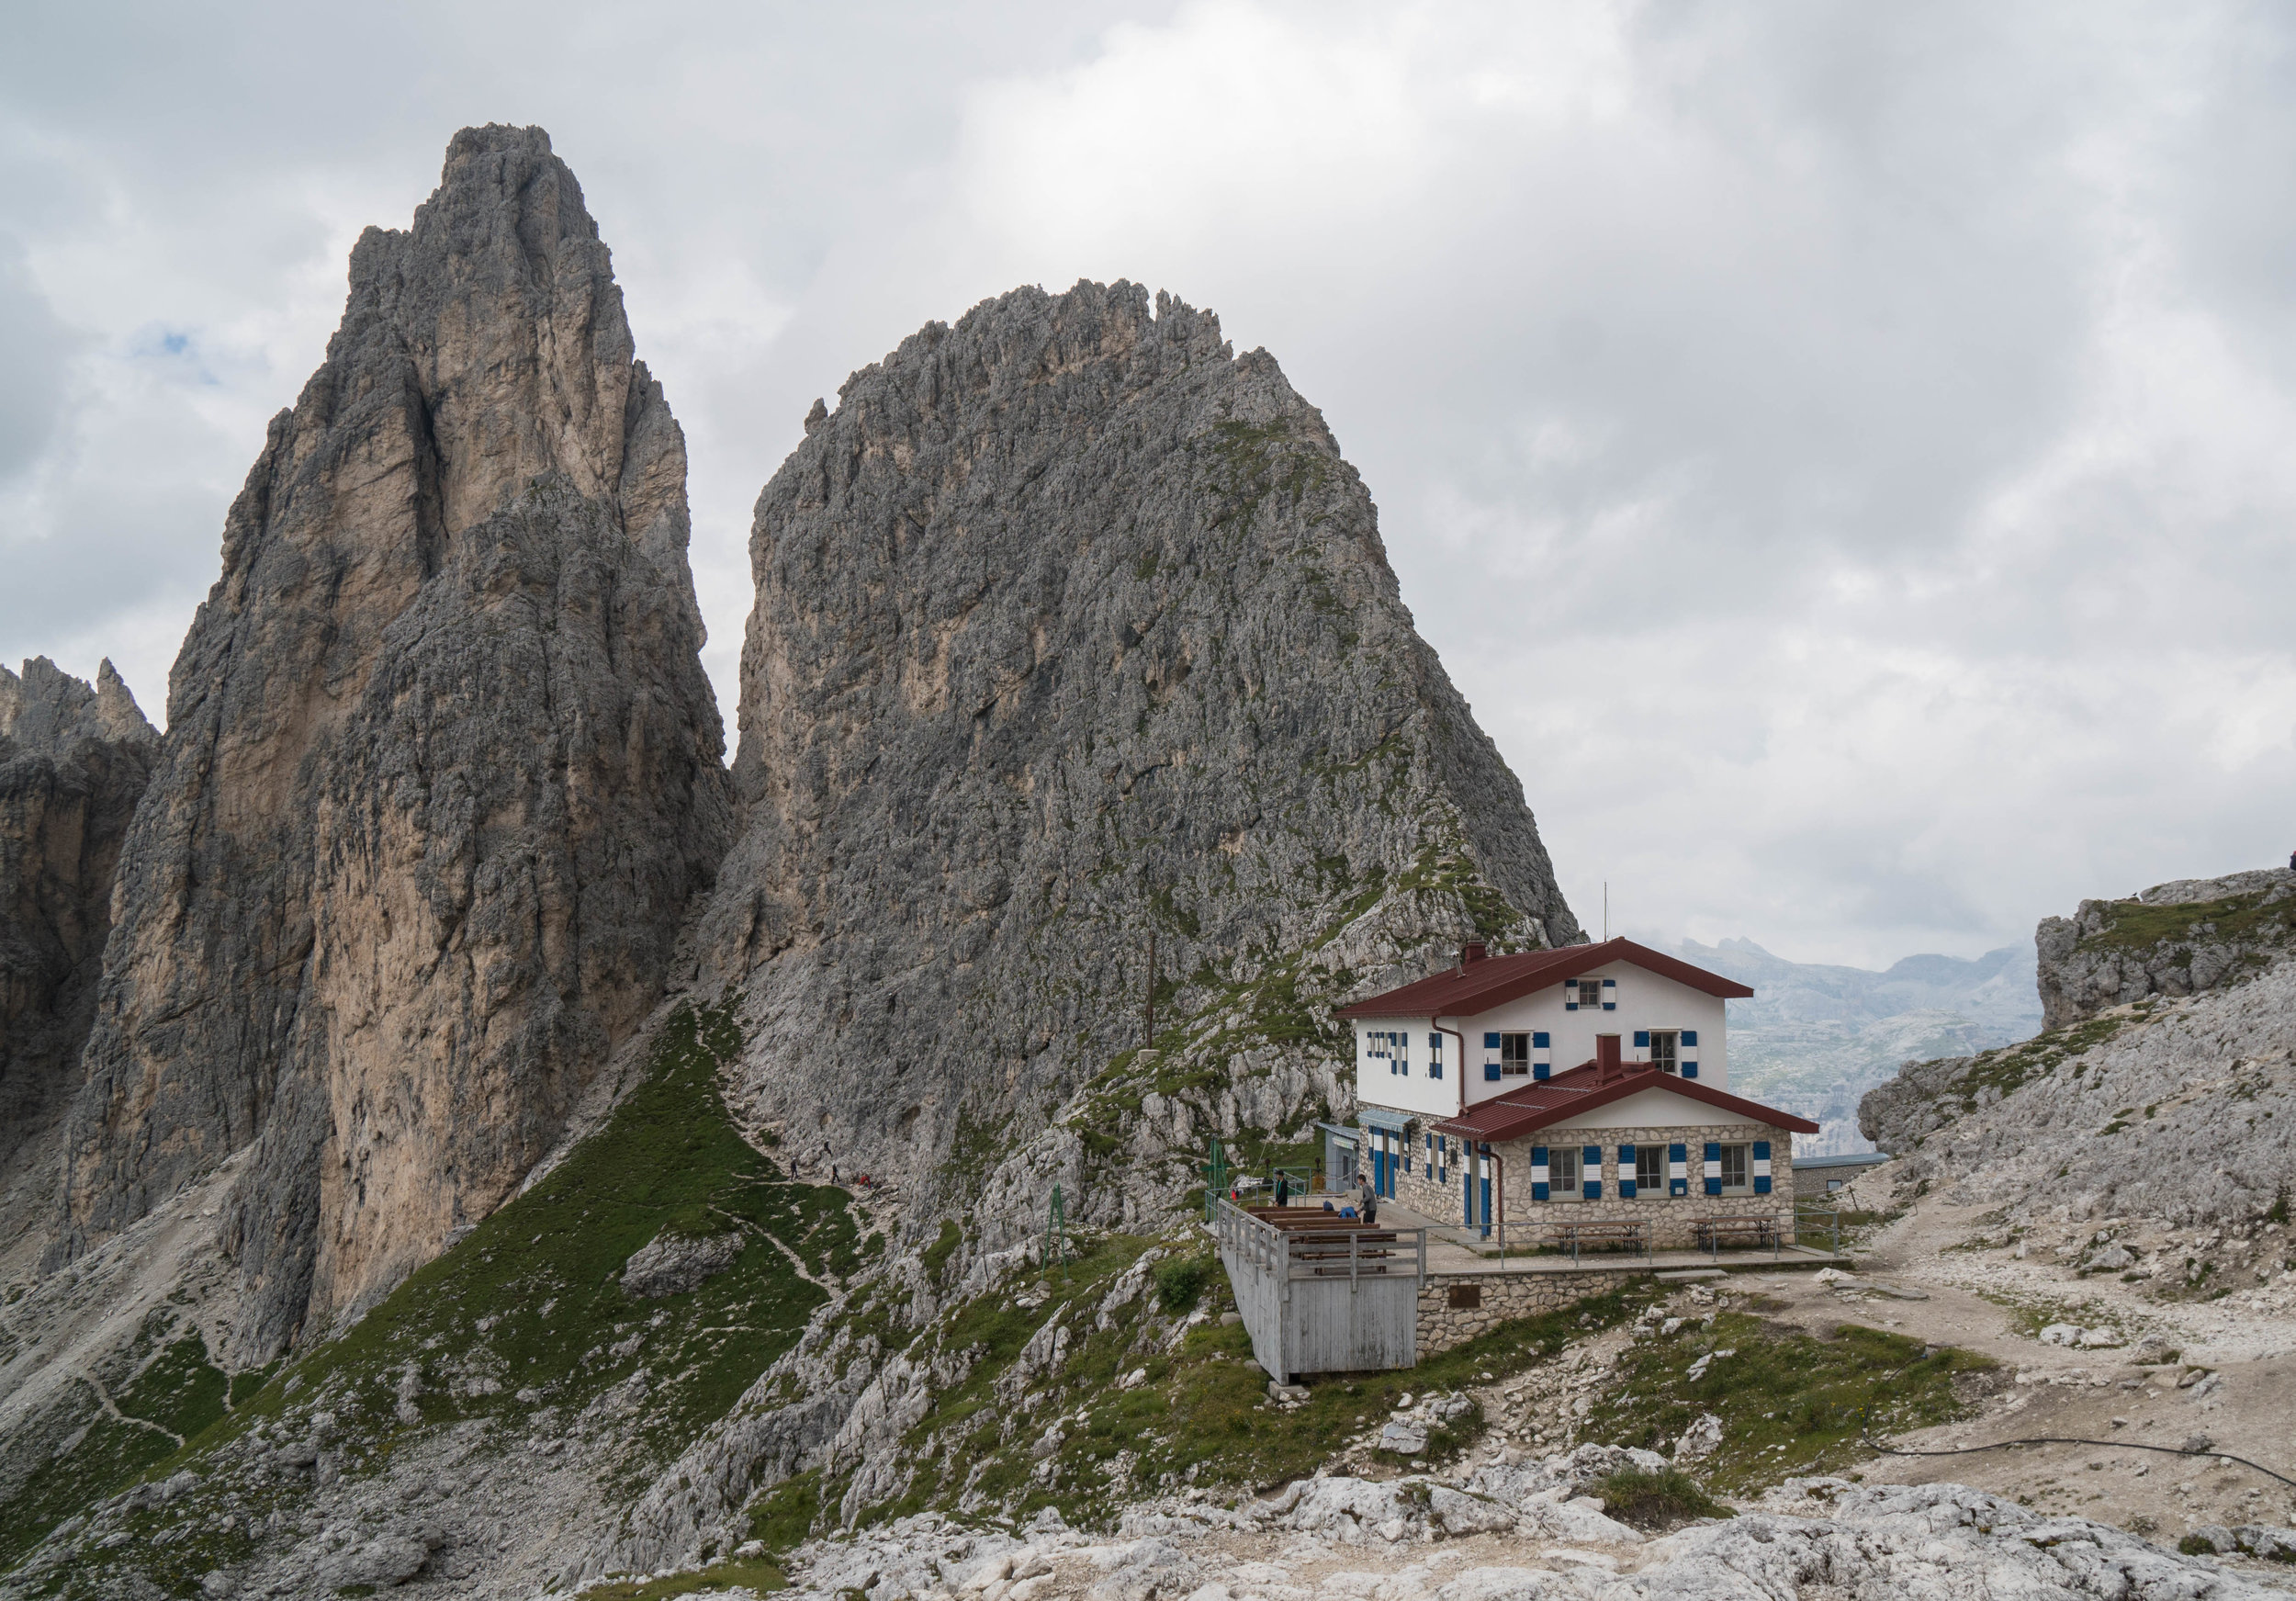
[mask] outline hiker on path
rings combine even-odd
[[[1275,1186],[1275,1204],[1279,1208],[1287,1206],[1289,1199],[1289,1183],[1288,1175],[1279,1171],[1277,1176]]]

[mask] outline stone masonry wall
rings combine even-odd
[[[1510,1320],[1543,1314],[1591,1296],[1604,1294],[1647,1268],[1614,1268],[1565,1272],[1514,1272],[1503,1275],[1431,1274],[1421,1283],[1417,1316],[1418,1353],[1423,1358],[1458,1347]]]
[[[1683,1249],[1694,1246],[1693,1223],[1701,1217],[1775,1214],[1785,1241],[1792,1242],[1794,1186],[1791,1133],[1780,1129],[1744,1124],[1584,1130],[1551,1129],[1493,1147],[1504,1165],[1504,1216],[1510,1225],[1632,1221],[1650,1223],[1653,1249]],[[1535,1144],[1567,1145],[1600,1144],[1604,1150],[1603,1199],[1593,1201],[1576,1198],[1541,1202],[1533,1200],[1531,1152]],[[1750,1144],[1766,1138],[1772,1145],[1773,1193],[1710,1197],[1703,1192],[1704,1146],[1709,1141]],[[1617,1195],[1619,1144],[1688,1144],[1690,1195]],[[1449,1167],[1446,1182],[1437,1183],[1427,1168],[1424,1144],[1414,1148],[1412,1170],[1397,1177],[1397,1201],[1441,1223],[1454,1226],[1464,1222],[1464,1167]]]

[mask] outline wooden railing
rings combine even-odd
[[[1426,1272],[1426,1229],[1375,1226],[1318,1211],[1271,1207],[1247,1209],[1222,1200],[1215,1212],[1214,1232],[1221,1249],[1239,1264],[1275,1279],[1350,1279],[1406,1273],[1417,1280]]]

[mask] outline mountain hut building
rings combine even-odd
[[[1469,943],[1455,968],[1341,1009],[1355,1032],[1361,1172],[1378,1192],[1428,1218],[1491,1233],[1502,1215],[1508,1229],[1566,1223],[1643,1223],[1650,1249],[1702,1248],[1715,1220],[1739,1234],[1764,1219],[1783,1242],[1793,1240],[1793,1133],[1818,1132],[1817,1122],[1729,1093],[1725,1001],[1751,997],[1751,988],[1623,938],[1496,958]]]

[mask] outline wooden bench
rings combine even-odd
[[[1648,1226],[1641,1221],[1560,1223],[1546,1225],[1549,1236],[1558,1246],[1568,1244],[1574,1264],[1578,1261],[1581,1246],[1627,1245],[1647,1258],[1649,1254]]]
[[[1694,1236],[1698,1246],[1717,1256],[1723,1243],[1743,1244],[1770,1248],[1775,1253],[1780,1249],[1781,1237],[1774,1213],[1698,1218],[1694,1224]]]

